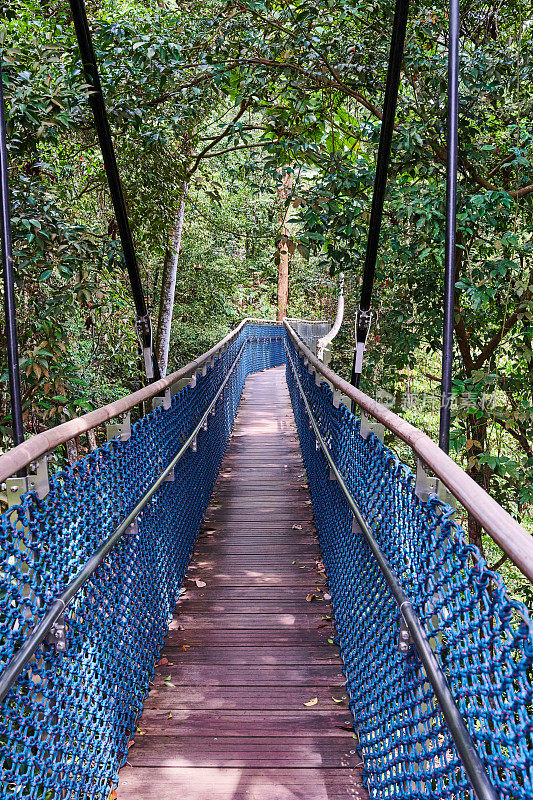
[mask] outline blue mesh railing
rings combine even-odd
[[[375,435],[360,436],[360,421],[342,404],[335,403],[330,386],[310,371],[304,350],[293,335],[287,338],[287,377],[314,509],[314,515],[331,595],[351,706],[359,736],[366,781],[372,798],[386,799],[452,798],[458,800],[476,797],[456,743],[458,739],[441,710],[429,674],[415,648],[407,645],[401,610],[374,552],[379,550],[420,625],[432,659],[460,715],[460,721],[482,765],[484,786],[478,796],[522,800],[533,797],[533,627],[525,606],[510,598],[499,574],[488,569],[478,550],[467,543],[464,531],[452,518],[454,510],[433,495],[425,503],[415,495],[415,477]],[[365,536],[361,525],[354,524],[354,511],[346,496],[350,497],[371,537]]]
[[[1,662],[4,699],[0,709],[0,797],[105,800],[116,782],[161,650],[168,625],[227,444],[247,373],[285,363],[281,326],[248,324],[232,339],[211,367],[173,397],[170,409],[157,408],[133,425],[128,441],[114,439],[50,479],[50,493],[42,500],[32,491],[0,518],[0,537],[4,555],[0,575],[2,633]],[[63,652],[43,638],[42,630],[59,618],[65,627],[66,648]],[[190,438],[190,445],[174,466],[173,480],[164,480],[154,492],[155,483]],[[148,495],[134,526],[129,518]]]

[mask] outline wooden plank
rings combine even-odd
[[[276,629],[244,630],[200,630],[190,629],[181,631],[177,630],[171,631],[166,639],[165,656],[172,647],[181,649],[183,645],[202,646],[208,644],[214,646],[239,646],[246,645],[251,648],[264,646],[266,640],[271,647],[294,647],[299,645],[310,646],[325,646],[333,633],[332,625],[325,625],[325,627],[313,630],[295,631],[280,631]]]
[[[320,558],[310,501],[282,370],[273,370],[249,377],[233,435],[188,569],[185,587],[174,612],[162,657],[155,668],[151,692],[145,703],[126,768],[120,773],[119,800],[303,800],[366,800],[348,703],[339,650],[327,640],[335,636],[328,602],[321,596],[327,589],[324,573],[316,568]],[[308,593],[319,596],[308,603]]]
[[[263,687],[255,687],[251,693],[248,686],[177,686],[170,688],[165,685],[153,688],[144,704],[144,708],[198,710],[236,710],[240,713],[249,710],[256,710],[264,712],[272,710],[302,710],[305,703],[317,697],[317,709],[333,707],[342,709],[342,719],[349,719],[349,712],[347,708],[347,694],[335,686],[298,685],[292,686],[281,684]],[[140,725],[142,730],[142,719]]]
[[[345,684],[339,665],[295,665],[291,666],[275,665],[262,665],[250,667],[231,666],[231,670],[226,664],[216,664],[204,665],[192,664],[182,665],[178,663],[168,667],[160,674],[154,676],[153,686],[161,686],[169,684],[168,689],[178,685],[213,686],[246,686],[251,687],[283,684],[287,685],[300,684],[322,686],[336,685],[340,688],[344,688]]]
[[[349,736],[312,737],[300,740],[292,736],[268,737],[259,736],[227,737],[215,737],[207,734],[203,736],[176,737],[171,735],[154,735],[136,736],[134,745],[129,749],[128,760],[132,766],[187,766],[238,767],[270,768],[283,767],[356,767],[362,762],[354,746],[354,740]]]
[[[289,601],[263,600],[233,600],[226,601],[208,600],[204,602],[200,600],[186,600],[178,606],[177,613],[197,614],[214,613],[233,614],[238,613],[269,614],[306,613],[315,616],[317,611],[316,606],[321,605],[324,614],[329,613],[329,607],[324,600],[318,599],[308,603],[305,600],[305,594],[302,594],[298,600]]]
[[[332,711],[305,713],[301,711],[277,711],[239,710],[235,711],[187,710],[166,707],[165,709],[145,709],[136,733],[142,736],[172,736],[178,740],[184,737],[198,737],[200,731],[208,732],[208,737],[255,737],[259,736],[272,738],[274,742],[280,737],[296,737],[300,739],[310,737],[327,737],[344,738],[353,744],[353,730],[347,725],[349,714]]]
[[[119,800],[125,796],[126,791],[140,800],[207,800],[362,800],[368,796],[361,788],[361,769],[264,769],[248,768],[168,767],[164,766],[143,770],[127,767],[121,772],[119,788]]]
[[[165,647],[165,652],[169,660],[181,665],[196,664],[216,664],[232,666],[268,665],[306,665],[327,664],[338,665],[339,656],[331,646],[304,646],[292,647],[286,646],[279,650],[274,647],[250,647],[246,645],[218,646],[196,646],[188,643],[189,649]],[[165,667],[160,668],[164,671]]]

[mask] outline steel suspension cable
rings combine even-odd
[[[374,184],[360,301],[356,319],[356,341],[351,378],[351,385],[358,387],[362,370],[363,357],[373,314],[370,309],[379,241],[387,179],[387,175],[395,117],[409,6],[409,0],[396,0],[388,65],[386,86]]]
[[[89,87],[89,98],[103,158],[113,206],[117,223],[136,312],[136,328],[142,346],[147,378],[159,380],[160,376],[160,369],[153,352],[153,343],[152,324],[147,308],[140,275],[139,267],[128,217],[109,123],[85,6],[84,0],[69,0],[86,81]]]
[[[0,222],[1,228],[1,246],[3,269],[4,303],[5,315],[5,331],[11,405],[13,438],[16,446],[24,441],[23,419],[18,351],[12,246],[11,234],[9,192],[8,179],[8,160],[2,72],[2,62],[0,53],[0,184],[1,206]],[[18,474],[26,475],[26,470],[22,470]]]
[[[442,354],[441,398],[439,431],[439,445],[444,452],[449,452],[453,350],[454,302],[456,259],[456,220],[458,141],[458,81],[459,59],[459,21],[460,17],[459,0],[450,0],[449,13],[448,95],[447,124],[447,156],[446,201],[445,258],[443,335]]]

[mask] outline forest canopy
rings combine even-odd
[[[347,313],[333,352],[334,369],[348,377],[380,128],[393,9],[391,0],[301,0],[182,3],[133,0],[89,0],[86,4],[130,219],[151,315],[159,329],[165,316],[165,273],[178,260],[168,367],[173,369],[207,348],[244,316],[333,318],[339,274],[344,272]],[[0,38],[9,148],[9,169],[24,413],[27,435],[35,433],[135,389],[142,380],[130,292],[67,0],[0,0]],[[459,110],[459,187],[456,280],[453,432],[454,457],[515,516],[529,524],[533,495],[533,31],[530,2],[517,0],[507,4],[468,0],[461,7]],[[380,246],[371,330],[362,389],[389,399],[394,408],[436,436],[442,329],[447,67],[447,2],[411,2]],[[11,420],[5,363],[1,379],[0,432],[4,449],[11,447]]]

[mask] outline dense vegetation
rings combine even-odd
[[[176,248],[175,228],[182,201],[184,209],[169,369],[199,352],[245,315],[275,316],[278,305],[277,283],[280,266],[289,261],[288,315],[332,316],[338,271],[346,273],[347,319],[334,351],[334,367],[347,375],[353,338],[353,318],[366,236],[393,7],[391,0],[301,0],[182,3],[133,0],[89,0],[87,5],[124,187],[152,316],[157,319],[163,274]],[[1,38],[8,120],[20,345],[26,424],[29,435],[133,388],[141,381],[130,296],[66,0],[0,0]],[[506,5],[467,0],[462,4],[460,107],[459,218],[455,308],[456,357],[453,443],[457,459],[517,517],[526,520],[533,498],[533,205],[532,13],[527,0],[514,0]],[[363,388],[389,396],[397,410],[416,392],[419,399],[403,412],[434,434],[438,386],[443,264],[447,40],[447,3],[424,1],[411,6],[374,302],[377,318],[371,333]],[[0,430],[5,448],[10,443],[10,413],[4,372],[0,408]]]

